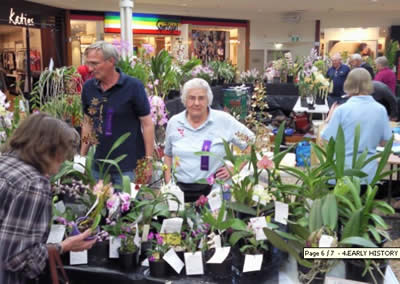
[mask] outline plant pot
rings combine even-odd
[[[123,252],[122,253],[120,249],[118,249],[119,255],[119,261],[120,267],[124,270],[129,270],[134,268],[137,267],[137,251],[132,253]]]
[[[183,267],[180,273],[179,274],[167,263],[166,262],[167,268],[167,275],[169,276],[173,276],[184,275],[184,273],[185,269]],[[184,251],[178,251],[180,252],[176,252],[176,253],[180,259],[181,259],[183,263],[184,261]]]
[[[325,99],[324,97],[316,96],[315,103],[317,105],[325,105]]]
[[[168,100],[173,99],[180,96],[180,91],[178,90],[170,90],[168,93],[167,98]]]
[[[374,282],[373,278],[369,272],[367,272],[363,277],[362,274],[365,268],[365,264],[363,260],[347,260],[345,261],[346,265],[346,279],[357,281],[372,283],[374,283]],[[384,277],[375,269],[374,268],[372,272],[378,284],[380,284],[384,283]],[[379,264],[379,268],[382,272],[384,276],[385,274],[388,263],[384,262]]]
[[[139,259],[139,263],[142,263],[143,260],[146,259],[148,255],[147,252],[151,249],[151,245],[152,245],[150,241],[146,241],[141,243],[141,247]]]
[[[207,272],[212,278],[217,279],[224,279],[232,277],[232,272],[233,258],[232,253],[230,253],[223,263],[218,264],[210,263],[206,263],[206,270]],[[212,255],[207,259],[207,260],[212,257]]]
[[[294,76],[290,75],[288,75],[287,78],[287,83],[293,83],[294,81]]]
[[[300,103],[301,107],[308,107],[307,101],[306,97],[302,96],[300,98]]]
[[[109,251],[109,244],[108,240],[103,242],[96,242],[91,249],[88,250],[88,265],[99,266],[103,266],[108,263],[109,257],[108,259]]]
[[[306,267],[302,265],[298,264],[298,269],[299,279],[301,283],[310,283],[308,282],[312,279],[302,279],[301,274],[305,275],[306,274],[310,272],[311,268]],[[323,284],[325,279],[325,273],[319,272],[318,272],[314,278],[313,278],[311,283],[316,284]]]
[[[82,233],[79,228],[78,225],[82,222],[89,218],[90,217],[84,216],[83,217],[79,217],[73,225],[72,228],[72,230],[70,235],[73,236],[78,235]],[[98,226],[95,231],[95,234],[93,231],[92,236],[87,237],[85,240],[93,240],[95,239],[97,234],[100,232],[100,228]]]
[[[150,270],[150,274],[152,277],[161,278],[166,276],[167,274],[167,263],[162,259],[158,261],[150,261],[149,264]]]
[[[273,77],[273,84],[280,84],[281,82],[281,78],[279,77]]]

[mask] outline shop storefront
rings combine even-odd
[[[26,1],[17,1],[3,0],[1,5],[0,16],[0,44],[1,90],[7,90],[10,94],[29,93],[32,88],[33,83],[43,69],[49,65],[50,59],[53,59],[54,66],[61,66],[66,64],[66,53],[64,26],[65,28],[65,16],[63,10],[33,3]]]
[[[136,50],[140,47],[145,47],[153,56],[163,48],[173,54],[176,58],[185,59],[195,56],[202,59],[204,63],[214,60],[229,60],[240,70],[244,70],[248,63],[248,46],[249,26],[249,21],[212,19],[149,14],[133,13],[132,22],[134,36],[132,46]],[[115,44],[120,44],[120,13],[116,12],[94,13],[89,12],[71,11],[70,21],[71,29],[71,64],[77,66],[82,65],[84,49],[90,44],[99,40],[104,40]]]

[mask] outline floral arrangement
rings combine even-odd
[[[163,236],[162,235],[158,233],[154,234],[153,232],[150,232],[148,236],[148,240],[150,241],[152,245],[150,250],[148,252],[149,256],[149,260],[150,262],[159,261],[163,258],[164,254],[169,250],[169,245],[165,243]]]
[[[240,74],[240,82],[246,84],[254,84],[258,79],[259,81],[260,76],[259,72],[256,68],[250,70],[244,71]]]
[[[192,77],[195,78],[195,77],[204,79],[205,80],[210,84],[214,78],[214,71],[209,67],[200,65],[195,67],[194,68],[191,73]]]
[[[8,110],[10,106],[10,103],[6,102],[6,95],[2,92],[0,90],[0,144],[4,143],[7,139],[7,137],[9,137],[12,127],[13,117],[13,113]]]
[[[299,87],[300,93],[301,96],[312,95],[314,96],[319,95],[325,97],[327,96],[329,88],[329,80],[325,78],[321,72],[314,64],[322,59],[318,55],[316,49],[312,48],[309,56],[305,58],[303,66],[298,75],[297,83]]]

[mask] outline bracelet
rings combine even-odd
[[[54,243],[54,245],[58,251],[59,254],[61,255],[63,252],[63,248],[61,243]]]

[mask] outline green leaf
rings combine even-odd
[[[388,226],[381,216],[377,215],[377,214],[372,213],[368,215],[372,218],[376,225],[377,228],[378,226],[385,230],[389,229],[388,228]]]
[[[289,229],[289,231],[294,233],[294,234],[299,236],[303,239],[306,240],[308,237],[310,233],[306,228],[302,226],[297,224],[293,224],[289,223],[288,225]]]
[[[337,202],[334,194],[330,193],[323,199],[322,212],[323,225],[328,227],[333,231],[336,229],[338,218]]]
[[[343,176],[348,176],[352,177],[354,176],[362,178],[369,176],[364,172],[358,169],[346,169],[345,171],[344,169]]]
[[[367,239],[361,237],[357,237],[356,236],[352,237],[349,237],[345,238],[341,241],[340,242],[341,245],[352,245],[362,247],[372,248],[376,248],[378,246],[374,244],[374,243]]]
[[[368,149],[366,148],[359,156],[354,167],[352,168],[358,169],[362,169],[364,164],[365,164],[366,160],[368,156]]]
[[[284,132],[285,128],[285,122],[282,122],[280,126],[276,135],[275,134],[274,145],[274,157],[278,155],[280,151],[280,146],[282,142]]]
[[[395,211],[392,206],[390,206],[387,202],[383,201],[375,200],[374,201],[373,207],[376,208],[382,212],[382,213],[390,215],[393,214],[395,214]]]
[[[230,220],[232,221],[230,225],[232,229],[237,230],[241,230],[245,231],[248,230],[247,225],[244,221],[235,218],[235,219]]]
[[[244,204],[239,203],[235,202],[227,202],[226,207],[235,211],[242,213],[244,213],[256,216],[257,213],[256,210]]]
[[[373,236],[377,244],[381,243],[381,237],[377,230],[374,226],[370,225],[368,225],[368,230]]]
[[[380,179],[381,172],[382,172],[386,165],[392,150],[393,140],[394,140],[394,136],[391,137],[391,138],[386,144],[382,153],[381,159],[379,161],[375,176],[374,177],[373,181],[371,182],[371,186],[374,186]]]
[[[240,231],[236,232],[233,232],[231,236],[230,235],[229,243],[232,245],[230,246],[235,246],[238,241],[243,238],[251,236],[252,234],[248,232],[244,231]]]
[[[321,211],[322,203],[321,199],[317,199],[315,200],[314,200],[310,211],[309,222],[309,231],[312,232],[313,232],[320,229],[323,225],[323,221]]]
[[[296,250],[284,240],[275,232],[267,228],[264,228],[263,230],[269,241],[275,247],[283,251],[287,252],[297,260],[297,262],[304,266],[312,268],[312,263],[302,258]]]
[[[131,181],[129,177],[124,175],[122,177],[122,184],[123,192],[125,192],[129,194],[131,194]]]
[[[345,141],[344,134],[343,130],[341,126],[339,126],[335,142],[335,147],[336,167],[336,172],[337,178],[343,177],[344,173],[345,161]]]
[[[352,162],[352,166],[354,169],[356,165],[356,161],[359,147],[360,137],[360,124],[357,124],[356,128],[355,129],[354,136],[353,153]]]
[[[360,236],[361,234],[360,230],[361,222],[361,216],[362,208],[360,208],[351,215],[350,218],[345,225],[343,230],[342,237],[344,239],[351,237]]]
[[[115,141],[112,146],[105,159],[108,159],[109,157],[115,149],[119,147],[122,143],[124,143],[131,134],[131,132],[130,134],[129,132],[124,134]]]
[[[214,153],[205,151],[200,151],[193,153],[198,156],[205,156],[216,157],[220,157]]]

